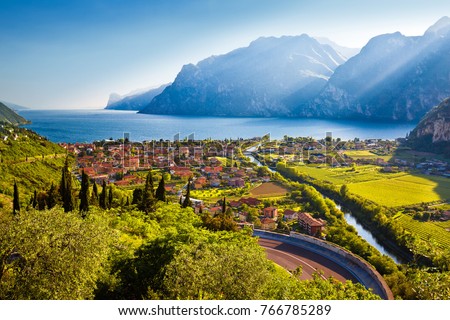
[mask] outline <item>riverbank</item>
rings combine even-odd
[[[343,211],[348,213],[344,215],[346,222],[355,227],[361,237],[378,250],[380,253],[388,256],[398,264],[406,263],[412,259],[411,255],[406,252],[393,242],[388,239],[377,236],[376,230],[371,229],[370,226],[366,226],[363,222],[359,221],[358,218],[351,214],[351,212],[344,209]],[[245,156],[249,157],[251,161],[255,163],[259,166],[263,165],[260,161],[255,147],[248,149],[244,152]],[[343,203],[342,199],[336,197],[336,196],[329,193],[325,194],[320,190],[320,186],[318,186],[309,181],[301,181],[316,188],[324,196],[328,197],[338,203]],[[278,172],[275,168],[269,167],[270,172]],[[342,209],[341,205],[338,205],[340,210]]]

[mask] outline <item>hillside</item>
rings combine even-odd
[[[337,67],[346,60],[329,45],[324,45],[304,34],[299,36],[260,38],[254,41],[247,47],[238,49],[223,55],[210,57],[200,62],[196,65],[190,64],[184,66],[177,76],[174,82],[159,95],[141,112],[153,114],[179,114],[229,116],[292,116],[292,107],[300,101],[313,97],[325,86],[327,81]]]
[[[42,190],[48,190],[53,182],[56,187],[59,183],[60,177],[65,157],[65,149],[64,149],[29,130],[9,125],[5,125],[0,128],[0,171],[2,179],[0,181],[0,207],[11,205],[10,201],[13,194],[13,185],[15,180],[18,184],[21,195],[21,202],[26,206],[35,190],[38,192]]]
[[[4,104],[0,102],[0,123],[3,123],[15,125],[24,124],[28,122],[28,121],[19,115]]]
[[[439,153],[443,153],[450,156],[450,98],[448,98],[435,107],[426,114],[417,126],[410,134],[408,140],[409,144],[415,149],[423,151],[427,151]]]

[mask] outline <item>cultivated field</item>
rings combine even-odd
[[[444,249],[448,249],[450,246],[450,232],[447,230],[450,230],[450,221],[442,222],[423,222],[415,220],[410,215],[400,214],[394,218],[400,222],[403,227],[421,238],[422,240],[435,242],[440,248]]]
[[[271,182],[266,182],[268,183],[264,183],[250,191],[250,195],[253,197],[258,197],[262,198],[267,197],[274,197],[285,196],[289,191],[289,190],[283,187],[282,187],[275,183]]]
[[[309,175],[312,178],[324,181],[328,181],[338,186],[347,184],[351,192],[385,206],[392,207],[402,206],[425,202],[431,202],[450,199],[450,179],[444,177],[413,174],[405,172],[391,173],[384,173],[376,166],[367,165],[365,166],[357,166],[354,171],[350,168],[339,168],[304,166],[298,166],[297,172]]]
[[[376,159],[380,158],[384,160],[384,161],[388,161],[392,159],[393,156],[392,155],[384,156],[380,156],[373,153],[368,150],[352,150],[350,151],[345,151],[344,154],[352,158],[357,159]]]

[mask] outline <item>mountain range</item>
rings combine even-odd
[[[116,110],[132,110],[137,111],[141,110],[147,106],[153,99],[156,96],[163,92],[163,90],[170,84],[166,84],[155,88],[144,90],[140,90],[121,96],[115,93],[112,93],[109,98],[107,105],[105,109]]]
[[[325,39],[316,40],[307,35],[259,38],[246,47],[235,50],[223,55],[213,56],[197,63],[183,66],[173,83],[164,87],[162,91],[154,96],[150,94],[138,104],[132,101],[140,95],[120,100],[122,107],[128,105],[142,113],[159,114],[176,114],[230,116],[275,116],[362,119],[373,119],[386,121],[418,121],[434,106],[450,95],[450,18],[444,17],[425,32],[424,36],[408,37],[398,32],[374,37],[358,52],[354,49],[347,50]]]

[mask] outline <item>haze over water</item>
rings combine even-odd
[[[272,139],[279,139],[286,135],[296,137],[312,137],[317,139],[324,138],[327,132],[332,132],[334,138],[339,138],[346,140],[357,138],[364,139],[376,138],[385,139],[403,138],[415,127],[416,123],[390,123],[338,120],[298,119],[292,118],[260,118],[176,116],[135,114],[136,112],[100,110],[26,110],[19,113],[33,123],[26,127],[46,137],[53,142],[91,142],[96,140],[123,138],[124,133],[129,133],[132,141],[154,140],[165,139],[173,140],[174,136],[179,132],[181,140],[193,133],[196,139],[204,139],[247,138],[260,137],[269,133]]]

